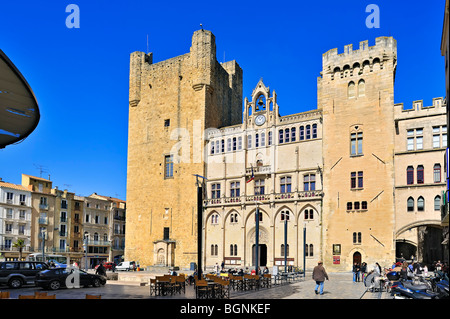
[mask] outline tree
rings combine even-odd
[[[17,240],[14,244],[13,242],[13,247],[18,248],[19,250],[19,260],[22,260],[22,253],[24,246],[25,248],[25,243],[23,239],[17,239]]]

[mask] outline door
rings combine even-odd
[[[361,265],[361,254],[359,252],[355,252],[353,255],[353,264],[358,263],[356,264]]]
[[[25,278],[26,282],[30,284],[34,283],[35,277],[37,273],[33,266],[34,266],[33,263],[29,262],[21,262],[23,263],[19,263],[19,271]]]
[[[258,256],[259,262],[259,266],[266,266],[267,264],[267,245],[263,244],[260,244],[259,247]],[[255,266],[256,264],[256,251],[255,249],[256,245],[253,245],[252,248],[252,265]]]

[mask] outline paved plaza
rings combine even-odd
[[[330,280],[324,282],[324,295],[316,295],[314,291],[315,283],[311,278],[311,274],[307,273],[306,278],[295,282],[275,285],[270,288],[264,288],[254,291],[239,292],[237,291],[231,291],[230,300],[259,299],[391,299],[390,294],[384,292],[378,293],[367,292],[363,282],[354,283],[352,280],[352,273],[329,273]],[[108,280],[106,286],[95,288],[63,289],[55,291],[48,291],[49,294],[56,294],[56,299],[84,299],[86,294],[101,295],[101,299],[195,299],[195,293],[194,286],[186,286],[186,290],[185,294],[177,294],[173,296],[149,296],[149,285],[141,286],[138,280]],[[11,299],[17,299],[19,295],[33,294],[36,291],[40,291],[43,289],[36,287],[25,287],[16,290],[2,285],[1,290],[9,290]]]

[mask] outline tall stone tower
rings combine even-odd
[[[139,261],[141,266],[157,265],[186,267],[197,260],[197,221],[196,178],[191,174],[199,174],[205,176],[204,153],[205,139],[205,129],[233,125],[242,122],[242,70],[235,61],[220,63],[216,60],[216,48],[214,35],[205,29],[194,32],[190,52],[158,63],[153,63],[152,53],[136,52],[132,53],[130,59],[129,118],[127,190],[127,214],[125,259]]]
[[[318,107],[323,109],[324,197],[323,202],[323,212],[324,264],[332,271],[349,271],[354,262],[389,264],[395,261],[394,226],[394,83],[397,57],[396,40],[391,37],[378,37],[374,46],[369,47],[368,41],[360,42],[358,50],[353,51],[351,44],[345,46],[343,54],[338,54],[337,49],[333,49],[323,54],[323,69],[318,80]]]

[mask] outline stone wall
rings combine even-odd
[[[131,53],[130,62],[130,93],[127,192],[127,212],[125,260],[138,260],[143,267],[156,264],[158,254],[169,254],[156,248],[155,243],[163,239],[164,228],[169,228],[169,238],[173,243],[173,254],[164,259],[175,266],[188,267],[190,262],[197,262],[197,225],[196,180],[193,174],[204,174],[203,152],[205,140],[203,133],[206,128],[232,125],[241,120],[240,112],[235,111],[242,109],[242,71],[234,60],[220,65],[216,59],[215,37],[210,31],[200,30],[194,33],[189,53],[153,64],[153,55],[140,52]],[[173,176],[165,178],[164,162],[167,155],[174,155]],[[230,116],[236,112],[239,116]]]

